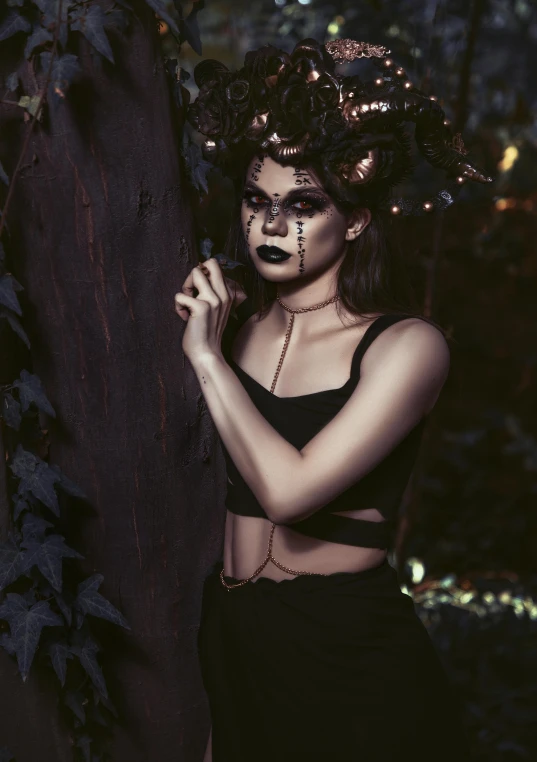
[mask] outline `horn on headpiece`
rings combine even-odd
[[[270,157],[276,161],[280,162],[292,160],[299,160],[303,158],[306,147],[310,139],[310,135],[306,131],[301,138],[294,143],[289,142],[280,137],[275,133],[269,137],[261,144],[261,148],[265,149]]]
[[[373,178],[377,172],[379,153],[378,148],[372,148],[367,153],[365,157],[356,162],[342,165],[340,168],[341,175],[352,185],[357,184],[364,184]]]
[[[458,174],[478,182],[487,183],[493,181],[481,169],[464,159],[459,152],[453,149],[447,142],[444,112],[435,100],[413,93],[398,92],[359,100],[352,104],[352,124],[355,129],[370,121],[374,120],[378,122],[411,121],[416,123],[415,139],[421,153],[431,165],[453,174]]]

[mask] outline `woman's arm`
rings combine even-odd
[[[278,433],[259,412],[232,369],[221,355],[209,354],[196,360],[192,363],[214,423],[231,458],[258,501],[268,515],[271,509],[275,487],[274,480],[282,477],[282,469],[286,470],[300,467],[301,459],[299,451]]]
[[[206,354],[194,361],[193,365],[211,415],[229,455],[271,521],[282,525],[307,518],[363,477],[388,455],[431,408],[438,396],[449,371],[449,348],[441,332],[430,324],[417,318],[401,321],[384,330],[366,351],[362,360],[360,381],[349,400],[333,419],[300,451],[295,448],[276,431],[259,412],[236,376],[220,355]]]

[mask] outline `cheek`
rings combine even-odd
[[[241,221],[243,234],[247,243],[250,243],[252,234],[256,228],[256,223],[259,217],[258,213],[256,214],[255,210],[251,209],[244,204],[241,210]]]
[[[345,233],[345,227],[340,218],[330,210],[317,213],[312,219],[302,218],[304,222],[304,233],[307,238],[307,242],[311,244],[314,242],[318,245],[327,244],[333,244],[343,240]]]

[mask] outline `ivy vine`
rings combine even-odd
[[[70,730],[73,759],[98,762],[109,758],[108,743],[117,712],[109,695],[99,658],[102,648],[92,629],[91,617],[97,617],[129,630],[130,626],[119,610],[97,591],[105,578],[99,573],[82,579],[75,562],[84,557],[67,543],[58,530],[60,511],[57,489],[71,498],[87,500],[87,495],[56,466],[46,461],[48,450],[47,429],[41,427],[40,415],[56,416],[37,375],[22,369],[18,378],[0,388],[0,418],[8,468],[13,476],[8,481],[12,506],[7,541],[0,544],[0,644],[16,661],[22,680],[26,681],[34,663],[56,675],[59,686],[58,701]],[[24,288],[8,270],[4,244],[7,210],[31,135],[47,108],[57,108],[68,96],[70,84],[82,73],[77,56],[65,50],[73,32],[82,34],[98,54],[115,64],[107,32],[114,28],[122,34],[129,28],[134,9],[128,0],[113,0],[106,10],[92,0],[8,0],[0,16],[0,43],[16,35],[25,35],[24,58],[45,73],[43,89],[37,94],[21,93],[19,71],[12,72],[5,81],[6,92],[0,103],[23,109],[30,124],[11,181],[0,162],[0,182],[9,188],[0,220],[0,315],[30,350],[31,344],[21,322],[22,311],[16,294]],[[165,22],[179,47],[186,40],[198,55],[202,53],[196,14],[204,7],[204,0],[197,0],[188,16],[184,19],[180,0],[169,5],[163,0],[144,0],[158,16],[157,26]],[[176,59],[167,59],[166,70],[173,76],[175,101],[180,108],[183,102],[182,82],[190,76],[178,67]],[[185,156],[194,187],[203,186],[204,180],[196,170],[196,161]],[[1,747],[0,760],[10,762],[15,759],[9,749]],[[198,155],[191,147],[189,156]]]

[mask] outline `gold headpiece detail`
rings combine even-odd
[[[375,45],[365,42],[358,42],[348,38],[346,39],[340,39],[327,42],[324,46],[327,51],[333,58],[336,63],[340,64],[353,61],[358,58],[383,58],[392,51],[383,46],[379,45]]]
[[[466,156],[469,152],[465,147],[461,133],[460,132],[455,134],[451,143],[450,142],[450,147],[459,153]]]

